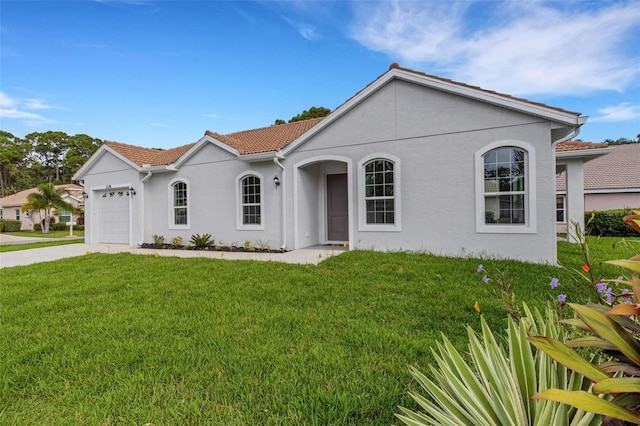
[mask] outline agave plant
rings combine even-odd
[[[203,235],[198,234],[192,235],[190,241],[197,249],[206,248],[213,244],[213,242],[211,234],[206,233],[208,234],[201,234]]]
[[[556,310],[549,304],[543,317],[537,309],[533,312],[524,304],[525,314],[520,321],[508,317],[507,341],[501,342],[493,333],[482,317],[480,335],[468,326],[470,360],[466,361],[445,336],[432,351],[437,364],[430,366],[431,378],[414,367],[410,367],[411,374],[420,385],[426,396],[416,392],[409,393],[423,411],[415,411],[402,407],[396,417],[407,425],[415,426],[428,425],[531,425],[536,426],[563,425],[598,425],[597,416],[584,410],[547,400],[532,400],[531,396],[538,392],[553,388],[559,388],[568,391],[587,391],[592,384],[579,372],[570,370],[554,361],[543,352],[531,346],[527,340],[528,334],[544,334],[563,341],[569,332],[559,324]],[[593,362],[600,357],[596,354]]]
[[[570,341],[565,344],[551,337],[530,337],[531,343],[568,368],[585,376],[594,383],[591,392],[549,389],[534,395],[535,399],[562,402],[595,413],[600,414],[604,425],[640,424],[640,333],[640,325],[637,321],[640,316],[640,278],[634,274],[640,273],[640,254],[629,259],[608,261],[608,262],[628,269],[632,272],[630,280],[615,280],[631,286],[634,303],[620,303],[611,307],[604,305],[588,305],[568,304],[576,312],[577,318],[563,322],[593,333],[592,335]],[[610,356],[609,360],[597,365],[585,359],[571,348],[588,347]],[[624,222],[640,233],[640,211],[633,215],[625,216]],[[607,399],[600,398],[601,395],[608,395]]]

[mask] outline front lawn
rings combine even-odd
[[[6,232],[5,235],[11,235],[21,237],[44,238],[64,238],[70,236],[70,232],[67,228],[67,230],[50,230],[50,232],[46,234],[42,233],[42,231],[24,230],[17,232]],[[84,230],[79,230],[73,229],[73,237],[84,237]]]
[[[319,266],[196,258],[189,259],[121,254],[91,254],[83,257],[1,270],[0,297],[0,424],[205,424],[246,425],[306,424],[329,425],[392,424],[398,405],[415,406],[406,391],[415,386],[406,368],[410,363],[424,369],[432,360],[429,348],[445,334],[462,350],[466,345],[465,324],[479,326],[479,315],[473,308],[475,301],[493,329],[501,330],[506,315],[495,298],[493,281],[485,285],[476,271],[479,260],[445,258],[422,254],[353,251],[324,261]],[[486,268],[506,270],[518,297],[538,307],[555,298],[560,291],[571,300],[584,300],[590,293],[570,272],[553,267],[508,261],[482,261]],[[639,246],[608,249],[616,239],[594,241],[594,252],[605,253],[607,258],[628,258]],[[580,268],[575,246],[560,243],[561,260],[567,267]],[[552,277],[560,278],[560,286],[552,291],[548,285]],[[599,273],[618,276],[615,267]]]
[[[35,242],[13,244],[0,244],[0,253],[10,252],[15,251],[28,250],[36,248],[48,247],[62,245],[84,243],[84,239],[81,238],[77,239],[71,239],[66,240],[41,241]]]

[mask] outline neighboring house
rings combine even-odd
[[[180,235],[187,242],[193,234],[210,233],[217,242],[267,241],[271,247],[289,250],[323,244],[348,242],[349,248],[384,250],[421,250],[453,256],[495,256],[537,262],[556,262],[555,198],[556,144],[574,137],[585,120],[580,114],[391,65],[390,69],[324,118],[279,125],[223,135],[208,131],[197,143],[163,151],[106,141],[73,177],[84,185],[86,193],[85,242],[135,245],[152,241],[153,235],[161,235],[167,240]],[[565,161],[571,177],[582,174],[582,157],[586,155],[578,151]],[[572,209],[569,214],[578,220],[583,214]],[[579,185],[570,185],[571,190],[580,191]]]
[[[44,217],[44,211],[34,211],[28,210],[22,213],[21,208],[27,202],[27,198],[29,194],[38,192],[38,188],[32,188],[8,196],[0,199],[0,219],[4,219],[21,220],[21,230],[33,229],[34,224],[40,223]],[[65,201],[75,206],[84,206],[84,200],[83,195],[84,188],[75,184],[67,184],[63,185],[55,185],[56,189],[64,188],[69,192],[61,196]],[[69,211],[64,210],[58,211],[54,211],[59,214],[54,215],[56,222],[64,222],[77,221],[78,217]]]
[[[611,153],[588,162],[584,167],[584,211],[640,208],[640,142],[635,144],[617,145],[609,146]],[[564,172],[557,177],[557,212],[558,230],[562,232],[566,231],[566,220],[564,212],[566,201],[566,176]]]

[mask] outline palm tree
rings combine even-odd
[[[38,192],[31,193],[27,197],[27,203],[20,208],[22,212],[29,210],[45,211],[44,223],[41,231],[46,234],[49,233],[51,214],[53,209],[63,209],[71,211],[77,211],[77,208],[73,205],[64,201],[62,196],[65,194],[69,194],[69,191],[63,188],[56,188],[53,183],[45,183],[38,186]]]

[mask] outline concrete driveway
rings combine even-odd
[[[93,253],[116,253],[127,252],[135,254],[147,255],[170,256],[186,258],[201,257],[214,259],[233,260],[245,260],[274,261],[298,264],[317,264],[329,257],[343,253],[346,249],[339,247],[316,246],[283,253],[220,252],[212,251],[178,250],[160,250],[136,248],[117,244],[88,244],[81,243],[0,253],[0,268],[27,265],[42,262],[53,261],[65,258],[89,255]],[[45,239],[25,237],[16,237],[0,233],[0,245],[42,241],[51,241],[51,239]]]

